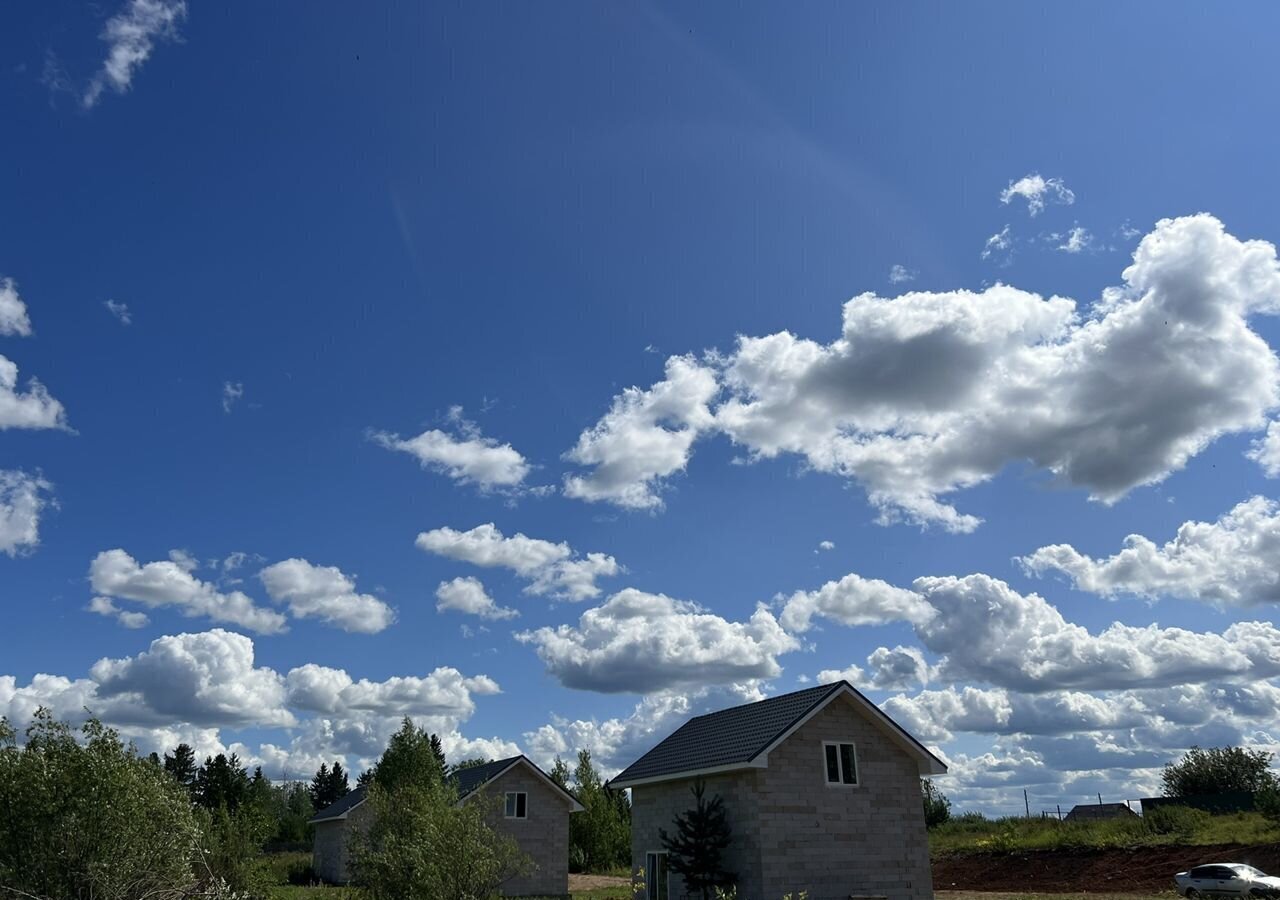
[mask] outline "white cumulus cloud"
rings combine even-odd
[[[1257,495],[1237,505],[1214,522],[1185,521],[1171,540],[1160,546],[1143,535],[1132,534],[1125,538],[1123,548],[1110,557],[1095,559],[1066,544],[1048,545],[1021,559],[1022,565],[1034,575],[1056,570],[1068,576],[1077,589],[1108,597],[1126,594],[1150,598],[1169,597],[1207,602],[1222,606],[1252,606],[1280,601],[1280,574],[1275,565],[1280,556],[1280,502]]]
[[[459,577],[452,580],[440,583],[436,591],[438,612],[454,611],[477,616],[484,619],[499,620],[514,618],[519,615],[517,610],[499,606],[496,602],[486,591],[482,582],[473,577]]]
[[[33,378],[28,380],[26,392],[21,392],[18,386],[18,366],[9,359],[0,354],[0,431],[11,428],[22,429],[67,429],[65,411],[61,403],[50,394],[43,384]]]
[[[89,577],[92,591],[103,596],[134,601],[150,608],[172,607],[187,617],[206,617],[215,622],[230,623],[264,635],[286,631],[286,618],[278,612],[257,606],[249,596],[240,591],[221,592],[214,585],[196,578],[184,564],[167,559],[141,565],[121,548],[99,553],[91,563]]]
[[[1,278],[0,283],[0,336],[31,336],[32,328],[26,305],[19,295],[16,283],[10,278]]]
[[[357,593],[354,580],[336,567],[315,565],[304,559],[292,558],[265,567],[258,575],[272,600],[287,607],[294,618],[315,618],[348,632],[371,634],[384,630],[396,620],[394,610],[375,596]]]
[[[384,448],[407,453],[415,457],[425,469],[442,473],[461,484],[477,484],[482,490],[518,488],[532,469],[525,458],[509,444],[499,444],[496,440],[484,437],[475,424],[463,418],[461,407],[454,407],[450,412],[450,421],[458,427],[460,434],[456,435],[436,429],[427,430],[415,437],[405,438],[386,432],[371,432],[370,438]]]
[[[614,576],[624,570],[612,556],[594,552],[580,556],[565,542],[557,543],[528,537],[520,532],[508,538],[491,522],[464,531],[443,527],[420,533],[415,545],[425,552],[487,568],[505,568],[529,582],[525,589],[527,593],[580,601],[598,596],[602,591],[595,583],[598,578]]]
[[[602,606],[585,611],[577,624],[546,627],[517,634],[519,640],[534,645],[550,673],[567,687],[608,693],[621,692],[643,693],[720,684],[739,684],[776,677],[782,671],[776,656],[799,648],[799,641],[787,634],[768,610],[760,606],[747,622],[731,622],[692,603],[629,588],[612,595]]]
[[[52,502],[47,495],[53,486],[41,477],[18,470],[0,470],[0,552],[12,557],[32,550],[39,544],[39,522],[44,509]]]

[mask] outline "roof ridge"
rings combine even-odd
[[[817,691],[821,688],[826,688],[827,692],[846,682],[842,680],[824,685],[819,685],[790,692],[743,703],[737,705],[716,710],[691,717],[686,723],[713,716],[771,701],[784,699],[808,692]]]

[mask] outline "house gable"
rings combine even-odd
[[[841,681],[693,718],[626,769],[609,784],[616,789],[746,769],[768,769],[771,753],[807,722],[838,700],[851,702],[862,716],[915,761],[920,775],[944,774],[947,770],[945,764],[847,682]]]

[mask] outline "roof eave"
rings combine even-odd
[[[703,776],[755,769],[768,768],[767,759],[758,759],[718,766],[686,770],[645,777],[631,778],[617,778],[607,783],[610,788],[618,790],[662,782],[682,780]]]

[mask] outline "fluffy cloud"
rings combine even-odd
[[[1225,678],[1266,678],[1280,674],[1280,630],[1266,622],[1238,622],[1220,634],[1191,632],[1180,628],[1138,627],[1115,623],[1097,634],[1064,619],[1060,612],[1037,594],[1021,595],[1003,582],[985,575],[918,578],[913,585],[938,614],[915,628],[927,650],[944,657],[939,667],[943,676],[956,680],[972,680],[1029,692],[1068,689],[1095,690],[1188,683]]]
[[[286,631],[286,618],[278,612],[257,606],[251,598],[239,591],[221,592],[212,584],[198,580],[185,565],[170,560],[153,562],[141,565],[121,548],[99,553],[91,563],[89,577],[93,591],[103,596],[134,601],[151,608],[174,607],[186,617],[205,616],[216,622],[235,624],[258,633],[271,634]]]
[[[33,550],[39,543],[38,530],[41,514],[51,501],[46,496],[52,486],[41,477],[17,470],[0,470],[0,552],[12,557]]]
[[[532,469],[525,458],[509,444],[500,444],[495,440],[483,436],[476,425],[463,418],[461,407],[450,409],[450,421],[459,427],[462,436],[455,436],[434,428],[412,438],[402,439],[399,435],[382,432],[372,432],[370,438],[385,448],[407,453],[418,459],[423,468],[442,473],[462,484],[477,484],[482,490],[518,488]]]
[[[90,612],[110,618],[114,618],[124,627],[134,629],[145,627],[149,622],[149,618],[145,613],[125,610],[117,607],[110,597],[97,596],[92,599],[86,609]]]
[[[33,378],[28,380],[26,392],[21,392],[18,386],[18,368],[16,364],[0,354],[0,431],[11,428],[30,429],[67,429],[65,411],[61,403],[50,394],[43,384]]]
[[[778,676],[781,672],[776,656],[798,648],[798,641],[786,633],[767,609],[759,607],[746,623],[730,622],[687,602],[628,588],[613,595],[602,606],[585,611],[577,624],[520,633],[517,638],[536,647],[549,672],[568,687],[609,693],[624,692],[644,693],[719,684],[739,684]]]
[[[161,637],[152,642],[149,649],[131,658],[101,660],[89,670],[99,697],[117,700],[113,713],[116,718],[140,717],[144,723],[165,718],[200,725],[252,724],[270,726],[292,726],[297,720],[285,706],[285,683],[279,674],[268,668],[254,666],[254,644],[248,637],[216,628],[208,632]]]
[[[27,309],[18,292],[16,284],[11,278],[2,278],[0,282],[0,336],[31,336],[32,328]]]
[[[1001,192],[1000,199],[1002,203],[1008,205],[1016,196],[1026,200],[1029,214],[1034,217],[1043,211],[1047,202],[1065,205],[1073,205],[1075,198],[1074,193],[1067,187],[1061,178],[1052,178],[1046,179],[1037,173],[1033,173],[1015,181],[1011,181],[1008,187]]]
[[[875,579],[865,579],[855,574],[849,574],[837,581],[827,582],[815,591],[797,591],[785,600],[778,598],[783,605],[779,620],[788,631],[805,633],[811,627],[813,616],[818,615],[848,626],[884,624],[897,621],[922,622],[934,615],[934,611],[919,594]]]
[[[484,619],[497,620],[509,619],[519,616],[518,611],[510,608],[500,607],[486,591],[482,583],[474,577],[459,577],[447,582],[441,582],[436,591],[438,612],[455,611],[477,616]]]
[[[656,509],[664,505],[660,495],[665,479],[686,468],[694,441],[714,423],[709,405],[720,391],[715,371],[688,355],[668,358],[664,379],[645,391],[633,386],[614,399],[611,409],[596,425],[581,434],[575,447],[566,454],[567,461],[594,467],[588,475],[566,477],[565,495],[589,501],[606,501],[630,509]]]
[[[1068,544],[1045,546],[1020,561],[1034,575],[1058,570],[1069,577],[1077,589],[1109,597],[1126,594],[1150,598],[1172,597],[1233,606],[1251,606],[1280,601],[1280,578],[1274,564],[1280,553],[1280,503],[1257,495],[1241,503],[1214,522],[1187,521],[1181,525],[1173,539],[1160,546],[1142,535],[1132,534],[1125,538],[1123,549],[1108,558],[1096,559],[1083,554]]]
[[[683,361],[700,374],[699,410],[714,399],[717,374],[726,393],[709,426],[699,411],[699,424],[681,429],[677,468],[684,466],[695,433],[718,429],[758,460],[796,453],[816,470],[849,478],[861,485],[886,522],[901,519],[969,532],[980,523],[939,498],[988,480],[1013,463],[1026,460],[1103,503],[1113,503],[1138,486],[1160,482],[1223,434],[1259,429],[1280,401],[1280,364],[1266,342],[1249,327],[1248,316],[1280,312],[1280,269],[1271,243],[1235,239],[1210,215],[1160,221],[1139,245],[1119,287],[1106,290],[1084,319],[1072,299],[1041,296],[999,284],[979,292],[907,293],[892,299],[864,293],[845,304],[842,336],[827,345],[782,332],[764,337],[740,337],[735,352],[715,356],[715,369]],[[609,469],[607,498],[653,497],[662,475],[656,467],[631,465],[638,452],[624,441],[614,446],[591,436],[624,434],[622,411],[641,406],[650,393],[633,389],[616,399],[614,409],[583,437],[598,452],[570,458],[597,467],[588,480]]]
[[[615,576],[623,569],[613,557],[599,553],[589,553],[579,558],[566,542],[557,543],[528,537],[520,532],[508,538],[491,523],[486,523],[463,533],[447,526],[418,534],[415,545],[423,551],[482,567],[508,569],[529,582],[525,589],[527,593],[577,601],[591,599],[602,592],[595,582],[597,578]]]
[[[177,25],[187,14],[186,0],[129,0],[128,4],[107,22],[101,37],[109,46],[108,55],[100,70],[91,80],[82,98],[83,107],[90,108],[96,105],[105,89],[110,88],[119,94],[128,91],[138,68],[148,60],[157,41],[177,39]]]
[[[919,649],[900,645],[893,648],[880,647],[867,657],[868,672],[855,665],[843,670],[823,670],[816,676],[819,683],[829,683],[841,680],[848,681],[856,687],[885,690],[900,690],[926,685],[936,673]]]
[[[453,667],[439,667],[425,677],[394,677],[380,683],[362,679],[355,681],[343,670],[309,664],[290,670],[285,680],[289,705],[300,710],[331,715],[344,715],[363,712],[386,718],[395,718],[423,716],[447,719],[455,723],[470,718],[474,711],[473,695],[495,694],[501,692],[498,684],[487,676],[466,677]]]
[[[1249,450],[1246,455],[1260,465],[1268,478],[1280,478],[1280,421],[1274,420],[1269,422],[1264,436],[1252,442]]]
[[[395,621],[395,614],[391,607],[372,595],[356,593],[354,580],[335,567],[317,566],[303,559],[293,558],[266,567],[258,574],[271,598],[279,604],[285,604],[294,618],[317,618],[344,631],[368,634],[381,632]]]

